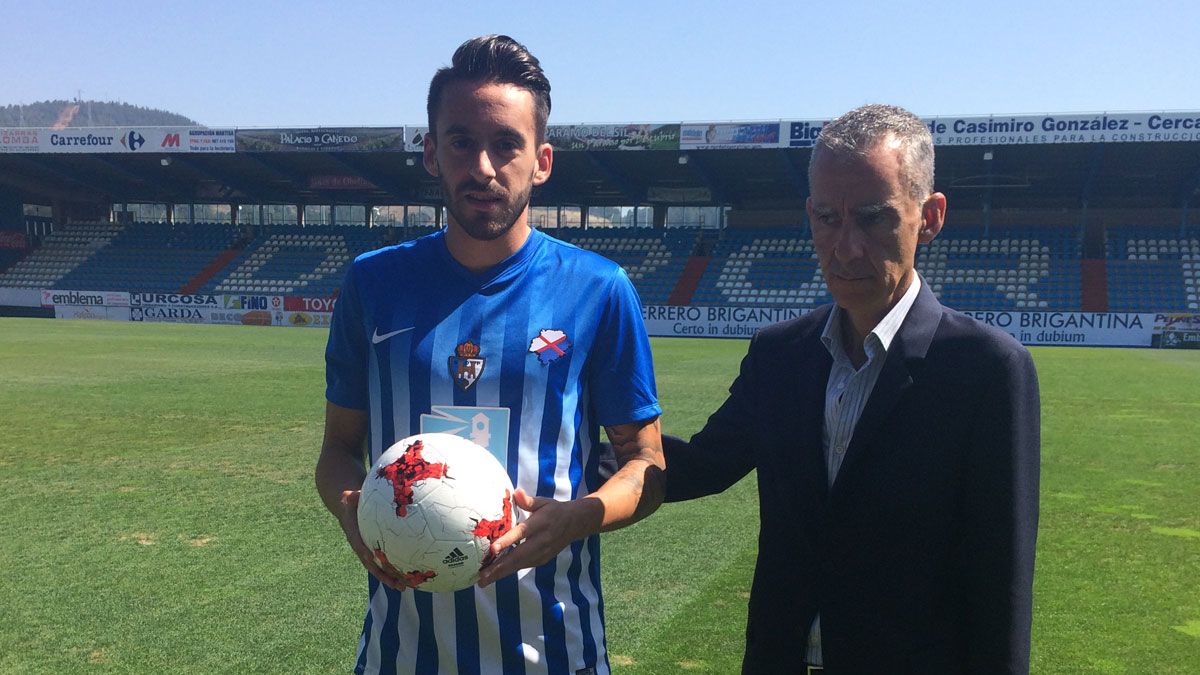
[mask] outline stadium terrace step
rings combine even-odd
[[[1107,312],[1109,307],[1106,261],[1102,259],[1086,259],[1081,261],[1081,275],[1082,279],[1081,292],[1081,310],[1087,312]]]
[[[672,305],[684,305],[691,304],[691,300],[711,259],[706,256],[692,256],[688,261],[674,289],[666,302]]]
[[[178,292],[184,295],[190,295],[199,291],[204,285],[230,262],[240,254],[242,250],[241,248],[231,248],[222,252],[207,266],[184,285]]]

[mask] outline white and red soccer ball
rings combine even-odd
[[[514,525],[512,502],[513,486],[503,466],[488,451],[466,439],[445,433],[424,433],[400,440],[382,454],[364,481],[358,507],[358,522],[361,536],[382,568],[392,569],[411,586],[433,592],[456,591],[476,583],[480,568],[491,561],[490,544]]]

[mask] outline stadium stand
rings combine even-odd
[[[1106,258],[1108,269],[1109,306],[1112,311],[1153,312],[1196,311],[1200,306],[1197,296],[1197,270],[1200,266],[1200,228],[1187,229],[1138,226],[1119,226],[1109,228],[1106,244]]]
[[[99,286],[64,286],[63,280],[107,246],[123,230],[122,226],[114,223],[91,222],[69,225],[46,235],[39,246],[0,275],[0,287],[24,288],[65,289],[73,288],[102,290]]]
[[[240,242],[237,228],[231,224],[85,223],[70,224],[46,235],[33,251],[0,251],[0,287],[169,292],[297,294],[318,297],[335,296],[348,263],[358,254],[389,244],[389,237],[404,241],[431,233],[435,228],[374,228],[335,226],[260,226],[254,239]],[[1082,266],[1098,262],[1110,312],[1183,312],[1200,310],[1200,228],[1128,226],[1108,227],[1104,261],[1082,260],[1081,229],[1075,226],[1025,226],[986,231],[978,227],[946,228],[934,242],[918,249],[917,267],[945,305],[964,310],[1010,310],[1081,311]],[[721,232],[700,229],[564,228],[547,230],[548,234],[616,261],[626,270],[645,304],[669,304],[814,307],[830,300],[808,230],[796,227],[729,228]],[[681,281],[690,260],[695,271],[694,288]]]
[[[7,271],[11,266],[25,256],[25,252],[21,250],[0,249],[0,273]]]
[[[985,236],[980,229],[948,229],[931,244],[918,249],[917,266],[936,293],[948,306],[964,309],[995,310],[1033,309],[1076,310],[1080,303],[1079,243],[1076,228],[1031,227],[1005,230],[1000,236]],[[812,307],[831,301],[809,234],[798,228],[774,228],[757,230],[728,230],[713,251],[713,259],[692,302],[696,304],[737,304]]]
[[[233,293],[238,292],[291,293],[315,296],[333,296],[342,281],[346,264],[359,254],[386,245],[385,229],[341,227],[298,227],[275,226],[266,228],[235,258],[200,289],[205,293]],[[638,289],[645,303],[664,304],[674,288],[696,242],[698,230],[687,227],[658,234],[646,230],[604,229],[586,230],[562,228],[546,232],[552,236],[605,256],[622,265]],[[398,240],[409,240],[432,233],[436,228],[410,228],[398,233]]]
[[[1016,310],[1077,311],[1081,305],[1080,238],[1076,227],[1018,227],[988,236],[977,228],[947,228],[930,244],[918,249],[917,266],[942,302],[951,307],[967,310]]]
[[[200,290],[204,293],[245,293],[295,294],[324,297],[333,296],[342,283],[346,265],[361,253],[383,246],[385,229],[379,228],[343,227],[310,227],[272,226],[263,228],[244,250],[214,275]]]
[[[580,247],[600,254],[622,265],[633,282],[644,304],[664,304],[675,287],[695,244],[699,231],[694,228],[681,228],[658,233],[643,229],[576,229],[561,228],[547,231],[551,235]]]
[[[57,288],[77,290],[87,289],[120,291],[177,293],[219,253],[233,245],[236,237],[235,229],[229,224],[202,223],[169,225],[155,222],[137,222],[125,226],[91,256],[59,281]]]
[[[727,229],[711,251],[711,260],[692,299],[693,304],[775,305],[809,307],[828,301],[829,296],[809,237],[798,228],[771,228],[767,229]]]
[[[431,232],[401,223],[443,223],[435,186],[414,149],[342,156],[337,152],[208,152],[170,158],[135,152],[24,152],[0,152],[0,218],[9,238],[0,239],[0,288],[335,296],[348,262],[364,251]],[[1150,112],[1125,114],[1045,116],[1025,133],[994,137],[956,129],[938,133],[938,186],[948,195],[953,220],[934,242],[917,250],[917,267],[943,302],[961,310],[1200,313],[1200,173],[1196,169],[1194,122],[1199,112]],[[812,121],[780,121],[778,146],[693,148],[680,137],[637,153],[609,151],[609,136],[634,140],[636,126],[600,125],[604,135],[561,148],[553,184],[539,191],[536,223],[587,226],[550,228],[547,233],[610,258],[626,270],[645,303],[811,308],[830,300],[805,221],[805,167],[811,158]],[[1102,134],[1045,135],[1047,129],[1075,131],[1113,124],[1137,126],[1159,124],[1164,133],[1116,138]],[[990,117],[963,118],[966,128],[992,128]],[[236,129],[225,129],[231,147],[205,149],[239,150]],[[180,225],[197,217],[238,223]],[[167,223],[129,222],[133,219],[164,219]]]
[[[1189,263],[1183,263],[1185,280],[1185,291],[1187,302],[1187,308],[1191,311],[1200,311],[1200,278],[1200,263],[1193,262]]]

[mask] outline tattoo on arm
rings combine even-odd
[[[644,487],[644,481],[636,475],[621,475],[618,477],[634,491],[634,493],[640,495]]]
[[[654,511],[662,501],[664,479],[662,475],[665,465],[661,441],[660,421],[656,419],[605,428],[620,467],[610,480],[616,481],[636,502],[631,523]]]

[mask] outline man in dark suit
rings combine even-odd
[[[716,494],[757,468],[760,504],[759,551],[750,599],[743,673],[983,673],[1028,671],[1039,474],[1039,399],[1036,373],[1028,352],[1009,335],[942,306],[914,269],[915,247],[933,241],[943,226],[947,199],[933,190],[933,144],[922,120],[899,108],[871,104],[850,112],[823,128],[810,162],[807,210],[823,275],[835,302],[797,319],[761,329],[751,342],[728,398],[690,442],[664,436],[669,502]]]

